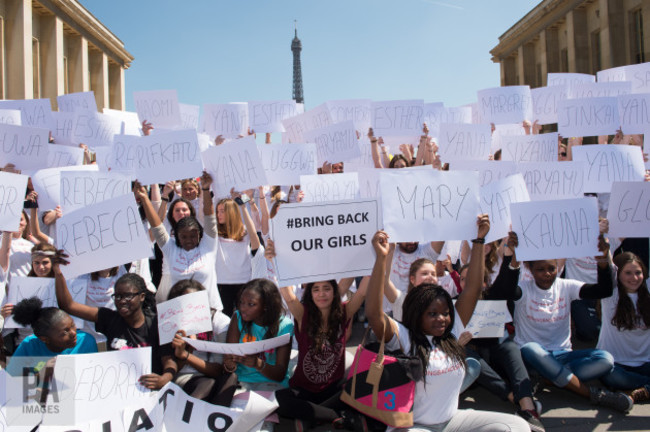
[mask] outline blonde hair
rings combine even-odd
[[[217,210],[220,205],[223,206],[225,214],[225,223],[219,223],[217,217],[217,222],[218,236],[239,241],[243,240],[246,233],[242,222],[237,203],[233,200],[229,198],[223,198],[217,204]]]
[[[185,184],[189,183],[194,187],[197,189],[197,197],[201,197],[201,187],[196,179],[190,178],[189,179],[185,179],[181,181],[181,192]]]

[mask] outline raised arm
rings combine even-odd
[[[390,281],[390,277],[392,270],[392,265],[396,244],[391,242],[389,245],[389,251],[386,260],[386,269],[384,279],[384,294],[386,298],[390,303],[394,303],[398,297],[400,292],[395,286],[391,280]]]
[[[456,303],[455,307],[464,327],[469,323],[482,290],[484,277],[485,268],[484,249],[485,237],[489,231],[490,225],[489,219],[487,213],[477,217],[477,223],[478,229],[477,238],[472,241],[472,246],[470,260],[465,288],[460,295]]]
[[[213,201],[212,195],[210,191],[210,187],[213,182],[212,177],[204,170],[201,179],[201,185],[203,200],[203,212],[205,216],[209,216],[215,213],[215,207]]]
[[[299,331],[300,329],[304,312],[304,306],[296,296],[292,286],[288,286],[279,288],[280,293],[284,300],[290,312],[293,316]],[[272,262],[276,255],[273,239],[268,239],[265,246],[265,253],[264,251],[265,258]]]
[[[32,235],[36,239],[41,243],[49,243],[49,237],[40,230],[40,224],[38,216],[38,208],[30,208],[30,218],[29,222],[30,230]]]
[[[379,147],[378,140],[374,135],[374,132],[372,128],[369,128],[368,135],[371,145],[371,152],[373,161],[376,168],[384,168],[380,155],[380,151]]]
[[[361,281],[359,285],[355,294],[349,302],[347,302],[345,306],[346,310],[346,316],[351,319],[359,309],[364,302],[367,292],[370,279],[368,276],[364,276]]]
[[[145,188],[136,180],[134,183],[133,190],[136,201],[139,201],[145,213],[147,219],[152,228],[155,228],[161,225],[162,223],[149,198]]]
[[[388,235],[383,231],[378,231],[373,237],[372,242],[376,255],[376,260],[370,278],[368,290],[366,297],[366,306],[365,310],[368,321],[374,333],[380,338],[383,333],[385,341],[390,341],[395,333],[392,322],[383,312],[384,280],[386,269],[386,261],[389,250]]]
[[[157,211],[159,217],[161,221],[165,218],[167,213],[169,202],[169,197],[170,193],[174,190],[174,181],[169,181],[171,182],[167,182],[163,188],[162,194],[160,198],[160,205]],[[154,195],[152,192],[152,200],[154,199]]]
[[[61,251],[58,251],[53,260],[53,269],[55,277],[55,286],[56,296],[59,308],[71,315],[78,317],[91,322],[97,322],[98,318],[98,308],[79,303],[74,300],[68,289],[66,280],[61,271],[60,266],[62,264],[67,264],[66,257]]]
[[[259,187],[259,197],[260,195],[259,204],[261,219],[261,223],[260,223],[263,236],[264,235],[268,235],[269,231],[269,227],[270,213],[263,186]]]
[[[232,198],[235,199],[240,198],[238,204],[240,211],[240,213],[250,240],[250,246],[252,251],[258,250],[260,246],[260,242],[254,223],[246,206],[241,200],[241,193],[234,191],[234,187],[231,191]]]
[[[11,250],[11,244],[13,233],[8,231],[3,231],[2,240],[0,246],[0,266],[4,272],[7,272],[9,267],[9,262]]]
[[[599,249],[602,253],[602,255],[595,258],[597,262],[597,284],[584,284],[580,290],[580,298],[585,299],[598,299],[610,297],[613,293],[614,288],[611,268],[612,264],[611,256],[609,247],[609,243],[602,234],[599,237]]]

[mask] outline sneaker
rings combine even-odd
[[[637,403],[650,400],[650,392],[648,386],[644,387],[641,387],[632,391],[630,396],[631,396],[634,401],[634,403]]]
[[[545,429],[543,425],[540,420],[538,413],[533,410],[524,410],[520,409],[516,411],[516,415],[524,419],[529,425],[531,432],[545,432]]]
[[[634,402],[632,398],[621,392],[614,392],[594,387],[590,387],[590,399],[593,404],[609,407],[625,413],[629,412],[633,406]]]

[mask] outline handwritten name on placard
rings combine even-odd
[[[138,114],[135,112],[131,112],[111,109],[109,108],[104,108],[103,111],[104,114],[116,118],[121,121],[122,125],[121,129],[120,134],[141,136],[141,125],[138,118]]]
[[[24,126],[17,126],[4,124],[0,124],[0,166],[10,163],[14,164],[19,170],[33,170],[47,167],[47,159],[49,130]]]
[[[609,235],[615,237],[620,237],[641,238],[646,237],[650,229],[650,183],[646,182],[615,182],[612,187],[608,210],[607,218],[609,222]]]
[[[372,107],[372,124],[375,136],[403,136],[420,135],[422,131],[424,109],[422,100],[398,100],[396,101],[387,101],[373,102]]]
[[[57,247],[66,251],[70,258],[70,264],[62,268],[64,275],[69,278],[148,257],[151,253],[151,242],[141,220],[133,195],[124,195],[66,214],[57,221]]]
[[[199,124],[200,107],[197,105],[191,105],[187,104],[179,103],[179,107],[181,119],[181,128],[186,129],[198,130]]]
[[[504,147],[503,141],[508,139],[512,136],[521,136],[525,135],[525,130],[520,122],[515,124],[502,124],[496,125],[492,133],[491,138],[491,152],[494,153],[498,150]]]
[[[598,82],[630,81],[632,93],[646,93],[650,92],[650,63],[646,63],[622,66],[597,72]]]
[[[63,170],[60,174],[60,204],[64,214],[120,196],[129,194],[131,191],[131,182],[130,177],[122,175],[118,173],[94,171],[79,171]]]
[[[142,184],[163,183],[170,180],[200,176],[202,170],[202,166],[196,130],[177,130],[141,137],[128,136],[124,135],[116,136],[111,155],[111,169],[119,172],[133,174]]]
[[[507,302],[502,300],[493,301],[487,300],[479,300],[476,305],[475,309],[469,322],[465,329],[472,333],[473,338],[500,337],[504,335],[505,324],[512,321],[512,317],[507,307]]]
[[[246,135],[248,126],[248,103],[231,103],[229,104],[205,104],[203,107],[203,130],[213,139],[220,135],[226,138],[236,138],[240,135]]]
[[[72,142],[72,134],[75,118],[75,112],[53,112],[52,114],[54,126],[51,132],[55,144],[59,145],[78,146]]]
[[[176,90],[157,90],[155,91],[141,91],[133,92],[133,97],[140,122],[146,120],[154,125],[154,127],[165,129],[174,129],[182,126],[179,103]]]
[[[447,162],[462,160],[487,160],[489,156],[491,147],[491,128],[489,124],[456,124],[444,123],[440,125],[439,141],[440,155],[442,161]]]
[[[511,222],[510,204],[518,202],[528,202],[530,199],[522,174],[518,173],[513,175],[481,187],[480,192],[480,207],[481,213],[489,215],[490,221],[490,230],[486,238],[487,242],[498,240],[507,236],[510,230]]]
[[[97,111],[97,105],[93,91],[89,91],[87,92],[83,92],[71,93],[57,96],[57,100],[58,110],[61,112],[73,112],[78,110],[91,111]]]
[[[621,129],[627,134],[638,134],[645,133],[650,125],[650,94],[647,93],[643,94],[631,94],[618,97],[618,107]]]
[[[345,161],[361,156],[361,153],[355,129],[351,120],[346,122],[335,124],[321,128],[307,131],[303,134],[307,142],[312,142],[316,144],[317,158],[317,162],[321,164],[327,161],[334,163]]]
[[[14,232],[19,230],[20,221],[23,208],[24,199],[27,187],[28,176],[4,172],[0,172],[0,231]]]
[[[84,150],[78,147],[74,147],[54,144],[49,144],[48,147],[47,167],[50,168],[60,167],[77,166],[84,164]]]
[[[573,160],[587,163],[584,192],[610,192],[612,184],[616,182],[644,181],[645,169],[641,148],[637,146],[615,145],[585,145],[573,147]]]
[[[521,122],[532,117],[532,99],[529,86],[506,86],[482,90],[477,93],[478,97],[478,104],[481,121],[485,123],[503,124],[516,123]]]
[[[571,99],[575,99],[601,97],[617,97],[623,95],[631,94],[631,83],[627,81],[623,82],[617,82],[583,83],[574,85],[570,87],[567,96]]]
[[[283,134],[283,142],[299,143],[306,141],[304,137],[305,132],[316,129],[320,129],[333,124],[330,112],[326,104],[321,104],[313,109],[293,117],[288,118],[282,121],[285,131]]]
[[[285,131],[282,125],[282,120],[296,116],[298,113],[295,101],[291,100],[284,100],[280,101],[249,101],[248,104],[250,128],[258,133],[275,132],[283,132]]]
[[[75,113],[74,124],[70,138],[73,143],[78,144],[83,143],[91,147],[100,146],[110,146],[113,142],[113,137],[121,132],[122,122],[115,117],[86,110],[77,110]]]
[[[38,194],[38,199],[39,207],[43,209],[53,209],[61,203],[60,192],[60,185],[61,173],[62,169],[69,170],[97,171],[98,167],[94,165],[79,165],[81,166],[58,167],[39,170],[32,177],[32,182],[35,190]]]
[[[358,199],[360,195],[358,175],[355,171],[351,173],[345,173],[318,175],[300,175],[300,185],[305,194],[303,202],[320,202],[346,200]]]
[[[511,204],[512,222],[512,228],[518,235],[519,245],[517,249],[517,258],[522,261],[561,258],[576,258],[599,255],[598,248],[598,204],[596,198],[591,197],[567,200],[537,201]]]
[[[441,123],[473,123],[473,108],[470,106],[460,106],[458,107],[445,107],[441,114]]]
[[[20,110],[14,109],[0,109],[0,123],[3,124],[17,125],[20,126],[21,124],[21,114]]]
[[[617,97],[602,97],[600,98],[566,99],[562,100],[558,103],[558,131],[562,136],[569,137],[596,136],[603,135],[614,134],[620,126]]]
[[[423,123],[426,123],[429,130],[430,136],[437,137],[439,134],[440,126],[442,122],[443,114],[445,111],[444,103],[440,102],[436,102],[434,103],[425,103],[423,106]],[[453,123],[452,121],[447,123]]]
[[[335,202],[288,204],[282,205],[275,217],[271,220],[277,254],[276,261],[276,273],[281,287],[301,282],[308,282],[336,278],[368,275],[373,265],[373,258],[371,240],[379,226],[378,203],[374,200],[356,200]]]
[[[584,193],[585,179],[586,163],[574,161],[565,161],[563,162],[546,162],[524,163],[519,164],[517,168],[523,175],[531,200],[570,199],[582,197]]]
[[[314,175],[317,173],[316,154],[316,149],[315,144],[311,143],[305,144],[272,144],[260,146],[258,148],[268,183],[274,185],[293,185],[300,184],[300,175]]]
[[[268,184],[255,140],[251,137],[246,137],[209,148],[201,154],[205,169],[213,178],[213,187],[218,196],[228,196],[232,187],[240,191]]]
[[[170,343],[173,339],[177,331],[183,330],[189,335],[193,335],[204,332],[212,331],[212,322],[207,290],[189,293],[167,301],[157,304],[158,326],[160,344]]]
[[[517,172],[517,167],[515,163],[511,161],[498,161],[489,160],[485,161],[455,161],[450,163],[450,171],[477,171],[479,174],[479,186],[485,186],[494,181],[497,181],[505,178]]]
[[[232,354],[240,356],[252,355],[268,351],[273,349],[290,343],[291,339],[290,334],[283,334],[283,335],[258,341],[241,343],[224,343],[205,341],[184,337],[183,339],[189,344],[199,351],[221,354]]]
[[[479,190],[477,173],[464,171],[444,172],[432,170],[386,170],[380,174],[384,228],[391,237],[392,241],[402,242],[444,240],[454,240],[470,238],[476,233],[476,217],[479,212]]]
[[[557,123],[557,109],[559,101],[567,98],[568,91],[567,86],[559,85],[558,86],[542,87],[531,89],[531,94],[533,102],[533,118],[538,121],[539,124],[543,125]]]
[[[570,86],[585,83],[592,83],[596,81],[596,77],[593,75],[578,73],[548,73],[547,78],[547,86],[556,86],[561,85]]]
[[[51,103],[49,98],[47,99],[6,100],[0,101],[0,108],[9,109],[19,109],[21,112],[21,124],[24,126],[47,129],[48,131],[52,129],[53,124]]]
[[[513,161],[518,164],[524,162],[549,162],[558,160],[558,133],[546,133],[548,134],[531,135],[511,136],[502,138],[502,160],[507,161]]]
[[[326,102],[333,123],[338,123],[350,120],[354,123],[356,129],[360,131],[363,136],[371,125],[371,110],[372,102],[368,99],[358,99],[354,100],[336,100]]]

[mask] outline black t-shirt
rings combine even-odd
[[[159,374],[163,373],[161,357],[167,355],[171,355],[171,348],[170,343],[160,347],[157,320],[157,316],[145,313],[145,322],[140,328],[135,328],[129,327],[119,313],[107,308],[99,308],[98,315],[98,319],[95,325],[96,331],[100,332],[107,337],[107,350],[119,350],[151,346],[152,350],[152,372]]]

